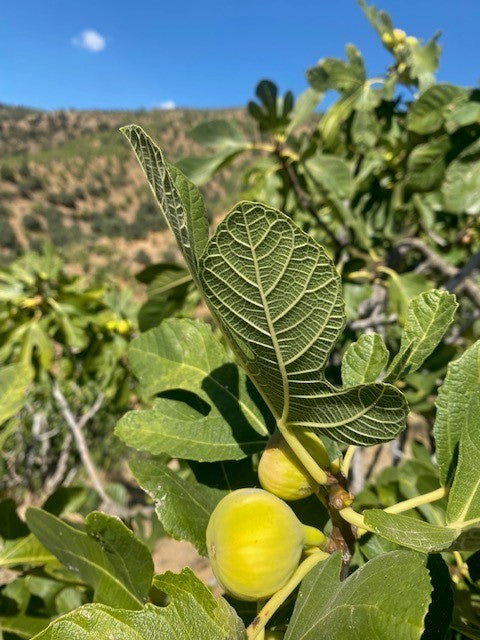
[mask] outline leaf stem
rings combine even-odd
[[[297,438],[280,419],[277,424],[279,429],[287,443],[308,472],[319,485],[325,485],[329,484],[329,477],[325,471],[321,468]]]
[[[385,512],[395,514],[404,512],[422,505],[430,503],[441,499],[448,494],[448,489],[444,487],[440,487],[440,488],[425,494],[422,494],[413,498],[408,499],[391,506],[384,509]]]
[[[327,553],[322,551],[318,551],[305,559],[299,566],[286,584],[270,598],[247,629],[247,640],[260,640],[263,631],[266,625],[272,616],[285,601],[292,592],[309,572],[320,562],[325,560],[331,556]]]
[[[260,613],[260,612],[265,604],[265,600],[261,600],[257,602],[257,614]],[[265,640],[265,630],[263,627],[257,636],[257,640]]]
[[[396,514],[439,500],[448,494],[448,489],[444,487],[440,488],[431,492],[424,494],[415,497],[398,503],[384,509],[386,513]],[[343,519],[358,528],[358,534],[362,535],[368,531],[373,532],[365,523],[363,515],[356,512],[350,507],[339,510],[339,513]]]
[[[341,467],[341,471],[346,478],[348,478],[349,471],[351,462],[354,454],[357,448],[355,445],[350,445],[347,449],[345,454],[343,460]]]
[[[360,529],[367,531],[373,532],[373,530],[366,525],[364,519],[363,515],[359,514],[350,507],[345,508],[338,511],[338,512],[343,519],[347,522]]]

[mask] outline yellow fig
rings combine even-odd
[[[258,473],[260,483],[263,488],[281,499],[292,501],[307,497],[315,491],[316,484],[295,455],[281,434],[277,431],[269,440],[259,462]]]
[[[242,600],[255,601],[267,598],[284,586],[297,568],[304,548],[312,546],[324,546],[327,540],[325,535],[313,527],[303,525],[289,506],[281,500],[267,491],[252,488],[237,490],[229,494],[220,501],[211,515],[207,529],[207,548],[213,573],[222,587],[233,596]]]
[[[397,28],[393,29],[393,36],[396,42],[400,44],[405,42],[406,40],[406,35],[405,31],[401,29]]]
[[[388,32],[384,32],[381,37],[382,41],[390,51],[393,47],[394,41],[392,34]]]

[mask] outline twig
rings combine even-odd
[[[383,326],[395,323],[397,319],[397,315],[393,314],[387,317],[382,313],[380,313],[375,309],[370,316],[356,320],[352,321],[348,326],[353,330],[360,330],[364,331],[368,329],[374,329]]]
[[[466,278],[474,271],[480,267],[480,250],[479,252],[474,253],[461,269],[458,271],[457,275],[453,277],[444,285],[446,290],[451,292],[455,290],[460,284]]]
[[[44,492],[48,495],[57,489],[57,488],[62,482],[67,471],[67,466],[70,453],[70,449],[73,437],[71,432],[67,431],[65,435],[54,473],[46,479]]]
[[[279,159],[282,166],[289,179],[297,200],[300,205],[312,215],[317,223],[328,236],[333,243],[335,247],[340,248],[340,242],[328,226],[324,222],[319,215],[313,204],[311,197],[306,193],[301,185],[297,175],[288,158],[284,154],[282,145],[278,143],[276,147],[276,154]]]
[[[89,420],[97,413],[101,406],[104,398],[103,394],[99,394],[93,405],[78,421],[73,414],[64,395],[56,380],[53,383],[53,395],[67,424],[71,431],[77,447],[80,457],[94,488],[102,500],[105,508],[118,514],[123,513],[124,509],[120,505],[116,505],[108,495],[100,479],[98,472],[90,454],[82,429]]]
[[[456,291],[465,295],[480,309],[480,288],[468,275],[478,266],[476,254],[471,258],[463,268],[459,270],[449,263],[436,253],[421,240],[417,238],[407,238],[400,241],[397,245],[397,247],[415,248],[421,252],[427,260],[431,268],[437,271],[447,279],[448,279],[443,288],[451,292]]]

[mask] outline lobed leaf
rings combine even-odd
[[[162,453],[198,461],[238,459],[263,448],[269,427],[274,426],[262,399],[245,374],[232,360],[207,324],[186,319],[168,319],[161,326],[143,334],[132,342],[129,349],[130,365],[146,394],[175,391],[177,399],[158,398],[153,409],[129,412],[117,424],[116,433],[126,443],[140,450],[146,450],[155,455]],[[180,389],[190,394],[181,393]]]
[[[445,157],[450,145],[448,138],[442,137],[426,143],[417,145],[410,154],[407,161],[406,186],[413,191],[423,192],[432,190],[439,185],[445,172],[446,166],[446,159]]]
[[[192,276],[196,279],[198,258],[203,251],[208,239],[208,222],[202,197],[196,186],[179,170],[166,162],[160,149],[150,137],[137,125],[133,124],[120,129],[129,141],[145,174],[159,206],[177,241],[179,247],[189,267]]]
[[[407,372],[411,373],[419,369],[423,362],[433,351],[440,342],[443,336],[453,320],[455,312],[458,306],[455,296],[444,291],[433,289],[417,296],[409,301],[406,320],[402,335],[399,351],[391,363],[387,373],[387,380],[393,380],[403,377]]]
[[[407,115],[407,127],[414,132],[423,135],[433,133],[442,127],[445,118],[452,109],[459,104],[468,100],[468,93],[466,89],[453,85],[445,83],[438,83],[426,89],[412,105]]]
[[[247,146],[248,142],[244,136],[232,122],[225,120],[216,119],[200,123],[191,130],[189,135],[197,143],[214,148],[219,150],[230,149],[239,147],[244,148]]]
[[[446,520],[450,526],[463,526],[465,522],[480,519],[480,392],[480,388],[472,394],[466,407],[465,422],[462,426],[459,444],[458,461],[453,482],[449,492]]]
[[[393,514],[377,509],[369,509],[364,512],[365,523],[376,533],[389,540],[407,548],[424,553],[432,553],[442,551],[450,547],[458,536],[459,531],[443,526],[436,525],[402,514]]]
[[[429,606],[432,589],[428,571],[421,556],[407,551],[393,551],[373,559],[356,571],[345,580],[340,582],[341,559],[338,553],[316,566],[303,580],[292,617],[284,640],[361,640],[374,637],[378,640],[419,640],[424,630],[424,622]]]
[[[404,426],[407,408],[403,396],[393,387],[377,384],[339,391],[324,380],[323,372],[334,345],[344,326],[344,314],[340,280],[332,262],[310,236],[304,233],[285,215],[261,204],[244,202],[232,211],[219,225],[200,262],[200,275],[205,295],[239,360],[259,389],[276,418],[288,425],[323,430],[330,436],[343,442],[359,444],[371,444],[393,438]]]

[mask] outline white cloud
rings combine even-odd
[[[106,48],[106,41],[104,37],[94,29],[88,29],[83,31],[77,36],[72,39],[72,43],[73,45],[87,50],[93,52],[99,52]]]
[[[158,109],[165,110],[171,110],[176,108],[176,103],[172,100],[168,100],[161,102],[157,107]]]

